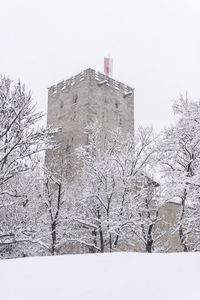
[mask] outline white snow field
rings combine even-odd
[[[191,300],[200,299],[200,253],[154,254],[128,253],[113,253],[107,254],[69,255],[53,257],[38,257],[7,260],[0,261],[0,300],[94,300],[98,299],[105,300],[116,300],[121,299],[130,300],[183,300],[187,299]]]

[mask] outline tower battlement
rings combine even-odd
[[[91,80],[96,81],[98,87],[102,84],[104,84],[122,93],[124,97],[127,97],[125,96],[134,92],[134,89],[129,86],[124,84],[105,75],[90,68],[89,68],[85,70],[76,75],[69,78],[70,79],[64,80],[62,81],[57,84],[50,87],[48,89],[49,96],[59,93],[60,93],[64,92],[67,88],[68,90],[70,89],[81,82],[87,79]]]

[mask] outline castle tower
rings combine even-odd
[[[124,84],[91,69],[87,69],[77,75],[48,88],[48,106],[47,125],[56,128],[61,126],[61,131],[55,135],[56,142],[60,144],[59,149],[53,151],[49,150],[46,154],[46,163],[49,167],[54,161],[54,167],[58,170],[63,170],[65,176],[74,173],[74,162],[75,158],[74,153],[75,149],[82,144],[87,144],[87,135],[85,132],[85,128],[89,122],[97,120],[102,126],[102,139],[109,139],[108,131],[120,127],[124,135],[134,130],[134,89]]]
[[[88,69],[75,76],[61,82],[56,85],[52,86],[48,89],[48,106],[47,125],[56,128],[60,127],[61,131],[56,134],[55,139],[59,145],[58,149],[46,151],[45,162],[47,166],[52,168],[54,172],[61,173],[67,178],[73,179],[80,167],[80,163],[76,164],[77,158],[75,153],[75,149],[88,143],[88,137],[85,129],[88,123],[96,120],[100,123],[102,128],[101,133],[101,141],[102,149],[106,140],[109,141],[109,132],[120,126],[124,137],[129,132],[134,132],[134,89],[105,75],[98,73],[92,69]],[[160,242],[164,244],[167,242],[169,245],[169,251],[182,251],[178,234],[171,234],[175,222],[180,209],[178,205],[173,203],[168,203],[160,209],[159,214],[161,218],[156,227],[163,229],[166,233]],[[62,253],[81,253],[85,251],[72,243],[67,242]],[[127,249],[141,252],[141,246],[136,243],[135,246]],[[127,250],[126,244],[120,249]]]

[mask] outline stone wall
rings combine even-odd
[[[74,152],[76,148],[87,143],[87,135],[85,132],[86,125],[91,121],[97,120],[101,124],[103,129],[101,139],[101,145],[105,145],[105,141],[109,140],[109,131],[119,126],[124,134],[134,130],[134,90],[130,87],[125,85],[91,69],[87,69],[77,75],[59,83],[53,86],[48,89],[48,108],[47,125],[56,128],[61,126],[61,131],[56,134],[56,142],[60,144],[59,149],[54,151],[47,151],[46,156],[46,165],[51,166],[58,171],[62,170],[63,174],[72,176],[77,173],[78,167],[77,158]]]

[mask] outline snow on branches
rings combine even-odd
[[[175,102],[173,106],[174,113],[177,117],[176,124],[165,130],[161,141],[158,146],[160,155],[159,159],[161,167],[161,171],[165,188],[165,195],[166,201],[175,200],[180,204],[180,213],[178,217],[176,229],[179,233],[182,246],[184,251],[195,250],[199,249],[200,203],[199,201],[200,197],[200,116],[200,101],[190,101],[181,97],[181,100]]]
[[[26,94],[25,88],[19,81],[17,85],[13,85],[10,79],[1,76],[0,79],[0,188],[5,183],[18,174],[34,167],[34,159],[37,153],[38,153],[49,147],[50,140],[55,131],[36,126],[37,122],[41,120],[44,114],[35,112],[35,107],[32,103],[31,93]]]
[[[72,229],[71,239],[88,246],[91,252],[95,252],[114,251],[118,249],[130,249],[130,244],[134,245],[141,244],[145,251],[152,252],[153,248],[154,238],[158,237],[153,228],[158,218],[158,211],[160,203],[155,191],[158,185],[147,176],[148,170],[152,169],[152,164],[155,158],[155,149],[154,145],[155,139],[151,128],[139,128],[137,136],[128,135],[124,137],[118,128],[112,133],[112,137],[105,147],[103,152],[100,144],[101,128],[98,123],[93,123],[86,128],[89,134],[88,145],[80,147],[77,152],[83,163],[81,178],[78,182],[79,196],[74,207],[73,218],[73,222],[76,226],[74,232]]]
[[[0,227],[0,246],[16,242],[17,229],[20,222],[13,220],[15,219],[20,219],[19,206],[22,207],[28,197],[27,192],[28,192],[26,184],[27,181],[28,171],[33,171],[38,163],[39,159],[38,154],[45,149],[55,147],[52,141],[52,137],[57,130],[45,129],[37,125],[43,116],[43,114],[35,112],[35,107],[32,103],[32,98],[30,92],[26,94],[25,86],[18,82],[15,86],[9,78],[0,75],[0,212],[1,216]]]

